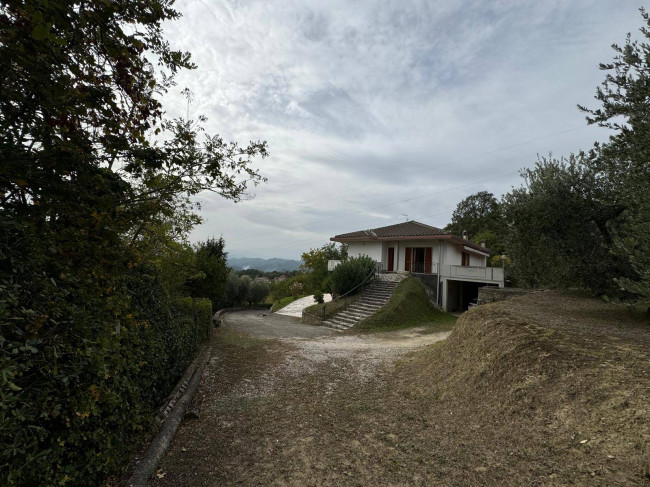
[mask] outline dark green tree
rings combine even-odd
[[[479,244],[484,240],[488,248],[497,253],[503,252],[504,234],[505,230],[499,202],[491,192],[483,191],[471,195],[460,202],[452,214],[451,222],[444,230],[454,235],[461,236],[465,230],[470,240]]]
[[[217,239],[211,238],[206,241],[196,244],[194,249],[196,258],[195,265],[198,272],[197,276],[189,282],[190,292],[193,297],[202,297],[210,299],[215,310],[225,293],[227,279],[230,272],[226,262],[227,256],[227,252],[225,252],[225,241],[221,238]]]
[[[301,271],[309,273],[309,277],[308,282],[310,291],[315,293],[319,292],[329,292],[327,282],[329,274],[328,265],[328,260],[346,260],[348,256],[347,245],[343,244],[338,245],[333,242],[322,245],[322,247],[304,252],[301,257],[303,262],[301,266]]]
[[[194,68],[187,53],[173,50],[162,35],[162,23],[179,18],[171,0],[78,1],[8,0],[0,3],[0,388],[2,392],[0,422],[0,485],[97,485],[122,465],[131,441],[146,429],[157,401],[165,397],[164,385],[175,376],[160,377],[177,357],[187,357],[196,345],[192,320],[172,331],[173,321],[155,263],[159,250],[181,240],[197,219],[190,197],[207,189],[235,201],[245,196],[248,188],[264,180],[252,166],[253,158],[266,156],[266,144],[257,141],[245,147],[201,134],[200,122],[163,119],[162,97],[173,85],[177,71]],[[175,371],[185,365],[174,361]]]
[[[334,292],[339,295],[347,293],[351,291],[362,283],[375,269],[375,262],[370,256],[363,256],[356,258],[352,257],[338,265],[331,274],[331,282]],[[358,292],[361,290],[357,288]]]
[[[608,246],[615,255],[628,262],[634,272],[630,276],[612,275],[623,290],[634,294],[638,298],[650,306],[650,197],[650,94],[650,18],[646,10],[640,9],[645,25],[640,30],[643,36],[643,41],[633,41],[629,33],[623,46],[613,45],[615,53],[612,62],[601,64],[600,68],[607,73],[603,82],[597,89],[595,98],[601,105],[595,110],[579,106],[587,115],[587,122],[614,130],[607,143],[596,144],[590,155],[590,165],[609,190],[603,200],[606,210],[603,215],[604,224],[611,236]]]
[[[223,306],[234,307],[238,307],[243,306],[246,301],[248,300],[250,287],[252,281],[248,275],[240,276],[232,270],[228,275],[226,282],[225,291],[223,302]]]
[[[606,239],[598,224],[603,209],[599,197],[603,193],[597,176],[584,162],[584,156],[580,154],[566,159],[540,158],[533,169],[525,169],[520,171],[525,183],[504,196],[502,206],[508,229],[505,252],[512,258],[512,274],[520,284],[530,286],[565,287],[574,286],[590,288],[601,294],[613,292],[611,277],[617,271],[617,264],[603,245]]]
[[[249,302],[253,304],[258,304],[264,301],[265,298],[269,295],[270,291],[269,285],[265,282],[258,280],[253,280],[250,285],[248,297]]]

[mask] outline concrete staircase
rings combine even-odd
[[[390,298],[394,290],[402,279],[407,276],[397,274],[380,274],[376,278],[362,293],[360,297],[345,310],[341,311],[328,320],[322,322],[322,325],[342,331],[350,328],[354,326],[362,320],[378,311]]]

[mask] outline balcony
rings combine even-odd
[[[413,273],[430,274],[437,274],[438,270],[438,262],[422,262],[424,261],[417,262],[406,262],[406,270]]]
[[[440,269],[442,277],[461,280],[470,280],[480,282],[488,281],[503,284],[504,282],[504,268],[486,267],[460,266],[456,265],[442,265]]]

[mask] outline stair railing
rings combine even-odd
[[[376,274],[376,269],[372,269],[374,270],[359,284],[351,289],[341,296],[337,296],[333,301],[338,301],[342,298],[344,298],[344,310],[347,310],[347,296],[351,293],[358,288],[367,284],[373,279]],[[323,304],[323,321],[326,317],[326,304]]]

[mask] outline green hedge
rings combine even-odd
[[[194,299],[189,297],[177,298],[172,301],[172,307],[180,318],[178,319],[186,319],[190,317],[196,320],[197,325],[198,341],[201,343],[205,341],[210,337],[212,316],[212,307],[211,300],[206,298],[198,298]]]
[[[357,258],[352,257],[348,260],[341,263],[335,268],[330,277],[331,284],[337,295],[342,295],[354,289],[364,281],[375,268],[375,263],[372,258],[366,256],[362,256]]]
[[[180,300],[170,304],[154,270],[132,267],[106,288],[101,276],[86,276],[64,260],[55,261],[61,268],[41,260],[46,253],[35,235],[5,225],[0,230],[0,485],[101,485],[109,474],[119,472],[129,460],[134,445],[150,428],[156,411],[195,355],[201,342],[209,337],[211,310],[205,300]]]

